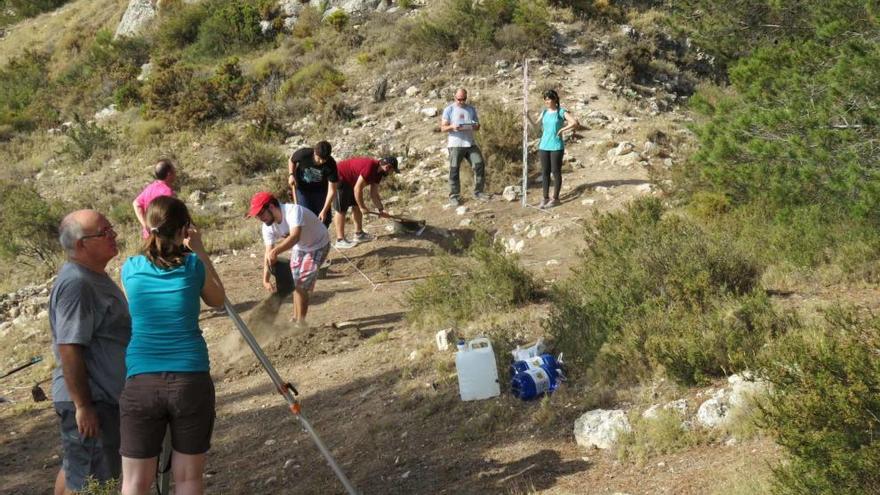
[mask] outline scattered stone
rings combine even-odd
[[[140,72],[136,79],[140,82],[146,82],[149,78],[152,72],[152,65],[150,62],[142,64]]]
[[[433,89],[428,92],[428,98],[435,99],[439,98],[439,93],[437,90],[433,90]]]
[[[660,153],[661,149],[659,145],[651,141],[646,141],[644,144],[643,151],[646,156],[652,157],[657,155]]]
[[[408,356],[408,360],[413,361],[417,360],[418,359],[420,355],[418,351],[417,350],[413,350]]]
[[[438,114],[438,109],[435,107],[425,107],[420,110],[420,112],[423,116],[428,117],[436,117]]]
[[[468,218],[464,218],[459,222],[459,226],[462,227],[467,227],[471,226],[472,223],[472,219]]]
[[[522,190],[521,186],[514,185],[510,185],[505,187],[503,191],[502,196],[506,201],[511,202],[516,201],[521,194]]]
[[[586,198],[581,201],[581,204],[585,206],[591,206],[595,203],[595,199],[590,198]]]
[[[266,446],[270,446],[275,444],[277,440],[273,439],[269,439],[264,442],[265,447]]]
[[[189,202],[197,205],[201,205],[205,199],[206,199],[207,195],[204,191],[200,190],[194,190],[188,197]]]
[[[457,215],[461,216],[467,213],[468,209],[468,207],[463,205],[462,206],[458,206],[455,211]]]
[[[500,69],[504,69],[508,68],[510,64],[507,60],[497,60],[494,65],[496,69],[497,68]]]
[[[409,86],[405,91],[406,96],[411,97],[415,96],[420,93],[420,89],[415,86]]]
[[[402,479],[404,479],[408,478],[411,473],[411,471],[405,471],[401,476]]]
[[[560,265],[560,262],[558,260],[554,259],[551,259],[546,262],[546,266],[555,266]]]
[[[259,23],[262,35],[266,35],[272,32],[273,28],[273,24],[271,21],[265,20],[261,20]]]
[[[648,183],[644,184],[641,184],[635,187],[636,192],[643,194],[650,194],[652,191],[652,185]]]
[[[547,225],[549,226],[542,227],[539,232],[542,238],[547,238],[553,236],[561,230],[559,226],[555,225]]]
[[[115,104],[112,104],[107,107],[95,113],[94,118],[96,121],[101,122],[115,118],[119,113]]]
[[[518,240],[514,238],[509,238],[504,245],[505,249],[508,253],[514,254],[523,252],[524,247],[524,240]]]
[[[574,423],[574,434],[577,444],[587,448],[594,447],[601,449],[607,449],[614,445],[620,432],[630,432],[631,428],[624,410],[607,410],[597,409],[583,414]]]

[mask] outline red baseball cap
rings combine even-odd
[[[247,215],[249,217],[254,217],[258,215],[266,206],[271,201],[276,198],[270,193],[262,191],[254,194],[250,202],[250,208]]]

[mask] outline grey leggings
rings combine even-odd
[[[542,168],[542,177],[543,199],[549,199],[549,191],[551,171],[555,181],[553,198],[558,200],[561,188],[562,181],[561,172],[564,150],[551,151],[543,150],[538,150],[538,152]]]

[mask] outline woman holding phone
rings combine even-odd
[[[199,495],[204,493],[203,474],[213,428],[215,413],[214,385],[210,376],[207,346],[198,323],[200,300],[213,307],[221,307],[225,300],[225,290],[204,248],[200,232],[192,223],[186,205],[178,198],[163,196],[151,201],[146,214],[149,234],[139,255],[128,258],[122,269],[122,280],[132,317],[132,338],[126,353],[127,378],[120,400],[122,472],[122,494],[127,495],[147,494],[155,478],[158,458],[166,428],[170,426],[173,451],[171,465],[176,493],[180,495]]]

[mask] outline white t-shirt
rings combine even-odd
[[[282,216],[281,221],[270,226],[263,224],[262,229],[263,240],[266,246],[273,246],[289,235],[292,227],[302,227],[298,242],[294,245],[294,250],[305,251],[315,251],[329,243],[329,236],[326,228],[310,210],[295,204],[282,204],[280,209]]]

